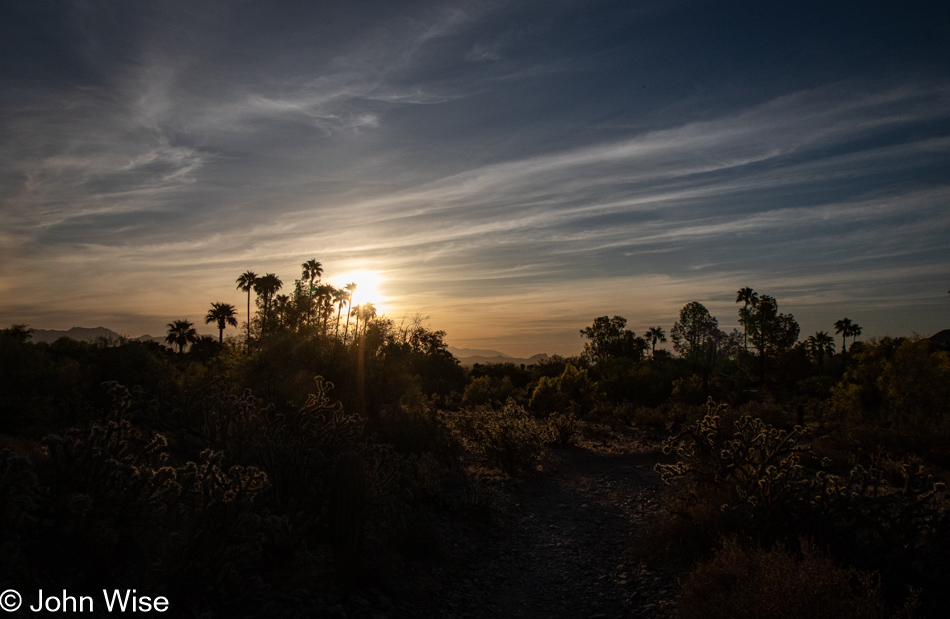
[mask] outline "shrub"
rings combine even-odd
[[[557,412],[567,412],[586,413],[592,405],[594,388],[586,369],[580,369],[569,363],[558,377],[554,378],[546,376],[542,376],[532,395],[529,406],[533,410],[545,413]]]
[[[471,451],[484,457],[491,463],[508,473],[512,473],[530,466],[543,454],[550,439],[549,430],[522,407],[510,399],[501,409],[489,408],[479,408],[460,412],[451,418],[451,425]]]
[[[738,420],[732,430],[723,424],[718,413],[725,409],[710,402],[708,416],[665,442],[664,451],[678,457],[675,464],[657,466],[666,483],[677,482],[678,494],[674,494],[673,511],[693,524],[692,538],[714,539],[718,534],[743,530],[765,545],[780,541],[791,544],[804,534],[857,567],[881,571],[892,592],[902,584],[926,585],[935,591],[945,587],[950,576],[944,557],[950,543],[950,521],[938,501],[938,492],[943,489],[918,465],[905,465],[903,487],[888,487],[879,471],[855,466],[846,477],[807,469],[800,462],[801,454],[810,450],[803,442],[808,433],[799,426],[787,433],[748,416]],[[703,534],[695,525],[708,527]]]
[[[580,431],[580,422],[573,413],[554,413],[548,420],[552,442],[557,445],[562,446],[575,444],[578,435]]]
[[[486,375],[473,378],[464,391],[461,403],[463,407],[498,404],[502,403],[515,394],[515,386],[507,375],[497,379]]]
[[[759,619],[765,617],[776,619],[871,619],[889,617],[874,579],[870,574],[836,566],[833,560],[802,541],[800,554],[793,554],[779,547],[766,551],[754,546],[744,546],[733,538],[724,542],[722,547],[710,560],[700,563],[689,574],[683,587],[680,609],[682,618],[727,619]]]

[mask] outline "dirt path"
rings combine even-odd
[[[510,487],[508,516],[503,526],[492,530],[473,529],[449,532],[446,540],[447,568],[436,568],[433,588],[421,599],[402,601],[393,616],[481,618],[502,617],[572,618],[666,616],[674,609],[677,590],[675,578],[671,573],[652,571],[630,553],[631,539],[645,520],[658,510],[657,494],[661,482],[653,466],[663,458],[660,453],[630,447],[616,454],[589,447],[556,448],[542,463],[542,470],[517,481]]]

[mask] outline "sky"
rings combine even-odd
[[[579,331],[601,315],[622,315],[637,334],[654,325],[669,330],[684,304],[699,300],[727,330],[737,326],[736,290],[747,286],[778,299],[780,311],[796,316],[804,337],[849,316],[867,336],[930,334],[950,326],[950,4],[943,2],[540,1],[536,2],[170,2],[11,2],[0,5],[0,322],[49,329],[104,325],[129,336],[165,334],[165,324],[184,317],[215,333],[203,320],[211,302],[234,303],[243,318],[247,300],[234,281],[245,270],[277,273],[290,286],[306,259],[318,259],[329,283],[361,282],[381,312],[397,321],[419,313],[454,346],[498,350],[512,355],[575,354],[584,346]]]

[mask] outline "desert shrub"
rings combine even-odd
[[[448,465],[461,454],[461,446],[446,424],[445,417],[438,409],[434,398],[426,398],[418,386],[411,386],[395,406],[383,408],[368,424],[367,430],[375,434],[377,442],[391,444],[398,453],[419,455],[427,453],[433,454],[442,462]]]
[[[540,379],[533,392],[529,404],[530,409],[535,411],[548,413],[560,410],[567,410],[569,403],[560,391],[557,378],[542,376]]]
[[[660,406],[672,393],[672,380],[670,375],[662,370],[661,364],[645,360],[638,361],[630,358],[609,358],[598,363],[595,369],[598,390],[608,399],[614,402],[627,402],[644,406]]]
[[[821,553],[804,541],[799,553],[786,552],[781,546],[767,551],[754,546],[743,545],[732,537],[724,543],[711,559],[700,563],[691,570],[683,586],[680,610],[682,618],[727,619],[757,619],[765,617],[777,619],[868,619],[890,617],[873,576],[850,568],[838,567],[831,558]]]
[[[804,534],[861,569],[879,570],[895,588],[908,584],[944,586],[950,576],[944,556],[950,539],[950,523],[937,498],[942,488],[919,466],[905,465],[902,487],[888,487],[879,470],[854,467],[849,474],[841,476],[803,467],[800,456],[810,450],[804,442],[809,432],[799,427],[784,432],[747,415],[728,428],[718,414],[725,409],[710,402],[708,415],[664,443],[664,451],[677,457],[677,463],[657,466],[666,483],[676,482],[677,492],[671,502],[674,513],[694,524],[707,528],[703,534],[697,525],[689,532],[693,539],[713,540],[717,535],[742,530],[766,546],[780,540],[788,545]]]
[[[637,407],[631,412],[629,417],[631,425],[641,429],[659,430],[668,429],[669,425],[669,417],[661,408],[643,407]]]
[[[0,487],[6,505],[4,524],[3,579],[23,586],[38,585],[30,580],[40,574],[76,588],[102,586],[138,586],[158,580],[158,587],[183,607],[194,607],[210,600],[228,604],[240,602],[248,588],[242,583],[261,557],[261,541],[278,523],[259,509],[258,497],[268,488],[267,476],[257,468],[225,464],[221,453],[206,450],[184,463],[175,463],[164,436],[130,423],[130,393],[122,386],[112,385],[113,407],[104,418],[83,428],[48,436],[43,442],[46,457],[35,463],[20,456],[6,454],[0,467],[5,477]],[[199,577],[205,588],[198,592],[192,585]]]
[[[701,405],[707,398],[712,393],[716,392],[717,386],[713,379],[708,379],[708,383],[704,388],[703,377],[698,374],[691,374],[674,380],[670,399],[675,402],[679,402],[690,405]]]
[[[563,446],[575,444],[581,429],[579,419],[572,413],[554,413],[548,419],[548,423],[550,430],[551,441],[556,445]]]
[[[580,414],[587,413],[593,403],[594,385],[590,379],[586,369],[581,369],[572,364],[568,363],[560,375],[556,377],[541,376],[528,405],[532,410],[544,413],[561,412],[573,412]]]
[[[450,418],[451,425],[469,450],[483,457],[509,474],[532,465],[543,454],[550,439],[548,428],[511,399],[502,408],[484,407],[461,411]]]
[[[515,391],[514,385],[508,375],[497,378],[485,375],[473,379],[466,387],[460,404],[464,407],[484,405],[501,404],[514,395]]]
[[[475,364],[470,370],[470,376],[473,378],[488,376],[495,380],[500,380],[507,377],[511,382],[515,389],[524,389],[531,381],[531,370],[509,362],[510,363],[493,363]]]
[[[879,440],[890,450],[904,452],[925,452],[945,446],[950,435],[950,354],[933,348],[929,340],[915,337],[907,338],[872,340],[856,351],[844,378],[832,391],[832,418],[841,424],[843,433],[856,447],[873,448]]]

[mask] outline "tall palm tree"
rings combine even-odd
[[[746,325],[750,306],[755,307],[758,302],[758,294],[751,287],[743,287],[737,292],[736,303],[745,303],[739,312],[740,316],[740,323],[743,324],[744,330],[743,340],[745,349],[748,350],[748,339],[747,335],[748,329]]]
[[[251,339],[251,321],[250,306],[251,292],[255,285],[257,280],[257,274],[249,270],[239,276],[236,281],[237,285],[237,289],[247,292],[248,297],[247,308],[247,346],[249,347]]]
[[[291,301],[289,295],[276,295],[273,300],[273,307],[277,320],[277,326],[290,326]]]
[[[359,334],[360,320],[363,314],[363,305],[358,305],[353,307],[353,314],[355,317],[354,341],[358,340]]]
[[[347,320],[345,326],[344,340],[344,344],[346,343],[348,335],[348,330],[352,308],[352,297],[355,292],[357,288],[357,283],[351,282],[344,287],[348,294],[349,304],[348,309]]]
[[[853,327],[853,322],[848,318],[844,318],[836,321],[834,324],[836,334],[842,334],[843,339],[842,342],[842,356],[846,355],[846,337],[851,335],[851,330]]]
[[[254,290],[262,300],[262,309],[261,334],[264,335],[268,323],[270,302],[273,297],[282,287],[282,282],[278,276],[269,272],[268,274],[258,278],[254,286]]]
[[[322,317],[323,327],[323,331],[326,332],[328,319],[334,303],[334,293],[336,290],[331,284],[324,284],[317,287],[317,302],[318,320]]]
[[[309,259],[301,265],[302,271],[302,279],[308,281],[308,296],[312,303],[315,291],[315,281],[319,281],[319,280],[323,273],[323,267],[321,263],[315,259]],[[308,319],[312,318],[308,314]]]
[[[165,339],[166,343],[178,346],[178,353],[182,354],[185,345],[192,344],[200,339],[193,323],[187,320],[177,320],[167,324],[168,334]]]
[[[377,309],[372,302],[367,302],[362,305],[361,313],[363,320],[363,335],[365,336],[369,322],[377,317]]]
[[[336,322],[335,335],[338,335],[341,312],[343,306],[348,304],[351,294],[345,289],[334,289],[333,299],[338,309],[338,313]]]
[[[651,357],[655,357],[655,349],[658,342],[663,343],[667,342],[666,334],[662,327],[656,326],[658,327],[652,327],[648,329],[645,335],[647,341],[652,343],[651,353]]]
[[[849,331],[848,335],[852,336],[852,348],[856,341],[856,337],[862,335],[862,329],[857,323],[853,323]]]
[[[819,373],[821,373],[823,368],[823,360],[825,355],[832,356],[835,351],[834,339],[831,335],[824,331],[819,331],[808,337],[805,344],[806,348],[809,352],[816,360],[818,365]]]
[[[227,325],[236,327],[238,324],[236,317],[236,310],[233,305],[225,303],[217,303],[213,302],[205,318],[206,324],[216,323],[219,333],[219,343],[223,343],[223,331]]]

